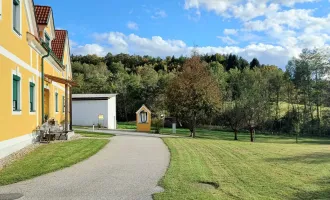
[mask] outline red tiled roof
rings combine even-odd
[[[67,36],[67,31],[65,30],[55,30],[55,39],[51,42],[52,50],[57,57],[61,60],[63,59],[65,45],[65,41]]]
[[[47,6],[42,6],[36,5],[35,8],[35,13],[37,24],[47,24],[48,22],[49,16],[51,11],[51,7]]]

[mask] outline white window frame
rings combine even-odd
[[[59,112],[59,94],[57,88],[54,93],[54,110],[55,112],[53,113],[58,114]],[[57,111],[56,108],[56,93],[57,95]]]
[[[19,30],[16,30],[15,32],[14,27],[14,18],[13,13],[14,9],[13,0],[12,1],[11,3],[12,7],[12,16],[11,14],[12,20],[12,30],[15,34],[16,35],[21,39],[22,39],[22,6],[23,0],[20,0],[19,7]],[[16,32],[18,31],[19,33]]]
[[[11,104],[12,115],[22,115],[22,108],[23,110],[22,105],[22,81],[23,81],[21,73],[20,74],[19,69],[18,66],[16,70],[12,70],[11,83],[11,98],[12,106]],[[18,99],[19,111],[14,111],[13,108],[13,76],[15,75],[19,77],[20,77],[18,92]]]

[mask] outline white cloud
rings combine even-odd
[[[301,3],[312,2],[316,2],[320,0],[185,0],[184,8],[187,10],[192,9],[200,10],[203,9],[207,11],[211,11],[215,13],[224,17],[233,17],[238,18],[245,21],[252,19],[259,16],[263,16],[267,14],[276,12],[282,7],[292,7],[296,4]]]
[[[236,6],[237,5],[233,5],[231,11],[232,15],[236,18],[238,18],[244,21],[249,21],[247,20],[253,19],[260,16],[264,16],[267,12],[267,14],[274,13],[279,10],[279,5],[277,4],[273,4],[267,5],[266,3],[262,3],[254,4],[251,2],[249,2],[244,5],[240,5]]]
[[[167,17],[167,13],[163,10],[157,10],[151,17],[154,19],[163,18]]]
[[[130,21],[127,23],[127,27],[132,30],[138,30],[139,28],[137,23]]]
[[[226,35],[237,35],[238,31],[237,29],[224,29],[223,33]]]
[[[190,12],[197,10],[199,12],[203,10],[209,12],[213,12],[223,18],[234,18],[239,20],[235,23],[242,25],[237,29],[225,29],[223,32],[224,36],[218,36],[223,42],[229,45],[235,45],[239,42],[248,42],[248,46],[239,48],[241,54],[248,56],[257,52],[263,47],[279,54],[269,53],[262,53],[260,59],[268,58],[276,63],[281,63],[284,57],[284,64],[287,60],[287,56],[297,56],[302,48],[311,48],[329,45],[330,41],[330,13],[326,16],[321,16],[317,9],[319,4],[309,4],[307,9],[297,9],[295,5],[300,4],[322,1],[320,0],[185,0],[184,8]],[[202,48],[214,51],[214,47]],[[237,48],[229,47],[234,53]],[[278,55],[278,61],[271,59]],[[230,36],[233,35],[238,39],[233,40]],[[282,49],[278,48],[274,49],[269,47],[281,47]]]
[[[96,55],[100,56],[104,56],[111,50],[106,48],[105,47],[98,44],[87,44],[85,45],[81,45],[74,47],[72,47],[72,50],[73,54],[78,55],[96,54]]]
[[[223,43],[230,45],[234,45],[239,43],[230,37],[228,36],[217,36],[217,38],[221,39]]]
[[[103,56],[110,52],[114,54],[123,53],[127,53],[132,54],[158,56],[162,57],[175,55],[176,56],[186,55],[189,56],[194,48],[197,48],[198,52],[202,54],[211,53],[216,53],[227,54],[231,53],[236,54],[245,58],[250,61],[256,56],[262,63],[269,64],[273,64],[284,67],[289,59],[293,56],[297,56],[301,49],[298,47],[289,47],[278,45],[271,45],[262,43],[252,44],[242,47],[231,44],[234,46],[199,46],[201,47],[188,46],[183,40],[177,40],[165,39],[159,36],[154,36],[150,38],[146,38],[133,34],[128,35],[118,32],[109,32],[111,33],[94,34],[94,37],[97,43],[82,45],[72,48],[75,55],[80,54],[95,54]],[[295,45],[293,41],[291,45]]]

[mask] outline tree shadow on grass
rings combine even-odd
[[[287,157],[275,158],[271,158],[265,160],[268,162],[277,162],[294,163],[313,164],[323,164],[330,163],[330,151],[329,153],[321,152],[316,152],[318,153],[313,153],[296,156]],[[330,200],[330,195],[329,198]]]
[[[325,200],[329,200],[330,198],[330,177],[325,177],[314,183],[318,185],[320,189],[311,191],[306,191],[299,188],[297,188],[298,193],[297,191],[291,198],[288,199],[292,200],[301,199]]]
[[[234,132],[228,131],[229,130],[223,131],[219,131],[203,129],[197,129],[196,138],[201,139],[221,140],[230,141],[234,141]],[[287,144],[296,144],[296,137],[287,135],[273,135],[258,133],[255,135],[256,143],[264,143]],[[330,138],[321,138],[313,137],[315,138],[307,137],[300,137],[297,144],[305,144],[326,145],[330,145]],[[168,135],[174,135],[184,137],[189,137],[190,133],[188,129],[183,129],[181,128],[177,130],[176,134],[172,134],[170,129],[163,129],[161,134]],[[250,135],[248,132],[240,131],[238,134],[238,142],[250,142]]]

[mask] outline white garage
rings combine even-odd
[[[78,126],[91,126],[95,125],[96,126],[99,124],[109,129],[116,129],[117,125],[116,114],[116,94],[72,94],[72,121],[73,125]]]

